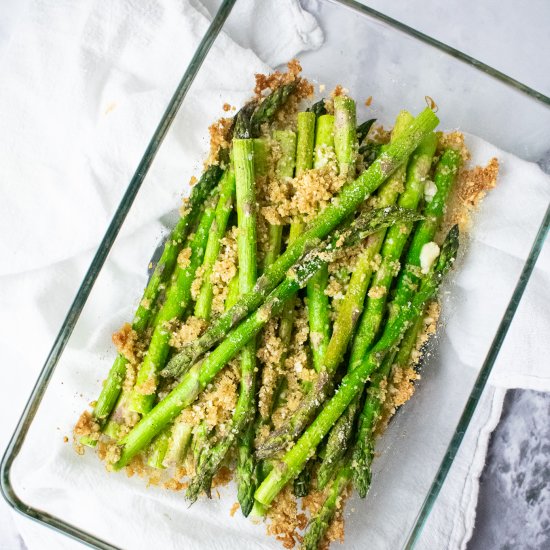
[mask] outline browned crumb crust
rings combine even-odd
[[[289,485],[288,485],[277,495],[267,513],[267,533],[274,536],[285,548],[290,549],[294,548],[296,542],[301,542],[301,536],[297,533],[306,527],[307,521],[307,516],[303,513],[298,511],[297,502]]]
[[[296,59],[292,59],[287,65],[287,72],[276,71],[268,75],[258,74],[255,75],[256,84],[255,82],[254,93],[256,98],[260,99],[265,96],[266,92],[274,90],[286,84],[296,83],[296,87],[293,95],[294,95],[297,101],[311,97],[314,91],[313,85],[308,81],[300,76],[302,69],[300,62]]]
[[[231,131],[233,120],[232,118],[222,117],[216,121],[216,122],[209,126],[210,142],[210,153],[205,163],[205,167],[214,164],[218,164],[219,162],[218,158],[220,149],[227,149],[230,145],[231,135]]]
[[[210,279],[213,288],[212,313],[216,315],[221,314],[224,310],[224,304],[227,296],[229,283],[233,279],[237,272],[237,238],[238,230],[234,225],[226,234],[222,240],[219,255],[214,265]]]
[[[265,419],[269,418],[272,406],[274,392],[278,381],[283,372],[281,361],[283,353],[283,345],[277,333],[278,323],[276,319],[271,319],[266,325],[262,333],[260,343],[257,350],[257,357],[262,365],[261,374],[261,386],[259,391],[258,408],[261,417]]]
[[[471,169],[465,169],[461,170],[457,179],[457,183],[452,193],[448,208],[448,214],[445,220],[445,226],[458,223],[461,231],[466,232],[470,229],[472,217],[488,191],[496,186],[499,169],[499,163],[496,158],[492,158],[485,167],[477,166]]]
[[[208,385],[195,402],[181,413],[180,417],[183,422],[194,427],[204,420],[210,428],[216,428],[216,432],[218,436],[222,436],[226,434],[230,425],[230,421],[236,405],[238,396],[237,391],[240,378],[239,365],[238,360],[233,360],[229,365],[216,375],[212,383]]]
[[[76,451],[80,454],[83,454],[83,448],[79,441],[81,437],[88,437],[92,439],[98,440],[100,436],[100,426],[94,419],[92,415],[89,411],[84,411],[79,418],[73,430],[74,443]]]
[[[230,482],[233,477],[233,472],[226,466],[222,466],[218,471],[214,477],[212,481],[212,486],[213,488],[226,485]]]
[[[130,363],[135,363],[137,359],[136,352],[136,344],[138,339],[136,331],[132,329],[131,325],[129,323],[125,323],[119,330],[112,335],[112,340],[118,352],[126,358]]]
[[[326,155],[327,161],[324,166],[307,171],[289,181],[283,182],[272,180],[268,183],[267,194],[268,205],[261,209],[262,214],[270,224],[276,225],[287,224],[296,219],[300,219],[306,223],[314,219],[329,203],[332,198],[341,188],[345,182],[344,178],[338,174],[334,152],[330,152]]]
[[[205,320],[192,316],[190,316],[187,320],[172,332],[170,342],[170,346],[176,349],[181,349],[186,344],[195,340],[203,333],[207,326],[207,322]]]

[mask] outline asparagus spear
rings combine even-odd
[[[316,117],[315,112],[299,112],[297,116],[297,141],[296,164],[296,176],[300,175],[304,172],[312,168],[313,164],[313,158],[315,135],[315,127]]]
[[[162,255],[149,281],[134,317],[133,328],[140,336],[151,323],[151,308],[157,299],[161,285],[167,281],[173,272],[179,252],[186,237],[197,220],[202,204],[219,180],[223,172],[221,167],[216,164],[210,166],[203,174],[197,185],[192,190],[186,211],[168,238]],[[111,413],[117,402],[126,373],[127,360],[119,353],[112,367],[94,407],[92,414],[95,420],[103,424]],[[244,107],[248,128],[252,134],[258,135],[262,124],[269,121],[275,113],[287,100],[291,93],[295,90],[296,82],[292,82],[278,88],[262,100],[260,104],[253,102]],[[229,155],[227,150],[221,149],[219,155],[219,160],[224,162],[228,160]],[[97,441],[86,436],[81,442],[94,446]],[[157,325],[155,320],[152,326]]]
[[[366,352],[372,344],[380,327],[385,308],[390,285],[398,269],[400,257],[412,228],[412,224],[400,224],[389,229],[382,247],[382,261],[373,279],[366,307],[359,324],[352,348],[349,368],[353,369],[360,364]],[[405,189],[398,201],[398,205],[405,208],[416,209],[424,189],[424,183],[430,169],[437,142],[436,134],[429,134],[424,139],[412,156],[408,169]]]
[[[169,376],[176,376],[182,373],[217,342],[224,338],[228,331],[262,303],[266,297],[284,277],[285,272],[302,256],[307,249],[311,248],[358,208],[368,195],[377,189],[399,166],[403,164],[411,153],[426,136],[436,127],[438,120],[435,114],[428,108],[417,116],[403,135],[392,143],[388,147],[365,172],[354,181],[346,185],[328,206],[281,256],[268,268],[258,280],[252,291],[242,296],[232,309],[219,317],[197,341],[187,346],[171,359],[164,373]]]
[[[307,286],[307,300],[311,347],[314,367],[317,372],[320,370],[322,362],[330,337],[329,304],[329,300],[325,292],[328,282],[328,266],[324,265],[312,278]],[[335,116],[327,114],[318,117],[315,140],[315,167],[319,168],[326,163],[327,156],[334,150],[335,136]],[[339,133],[347,131],[348,127],[341,125],[338,129]],[[345,166],[347,159],[339,159]]]
[[[211,278],[214,265],[218,257],[222,239],[225,233],[230,215],[232,211],[235,192],[235,175],[231,164],[225,171],[219,186],[219,196],[214,219],[211,225],[203,261],[203,277],[200,291],[196,301],[194,313],[196,317],[209,320],[211,312],[213,294],[213,290]]]
[[[204,202],[217,184],[222,174],[222,169],[217,165],[211,165],[203,174],[198,182],[192,189],[185,213],[179,220],[167,239],[163,252],[144,291],[142,298],[133,318],[132,327],[140,336],[149,325],[154,310],[153,306],[158,296],[162,284],[166,282],[173,272],[179,252],[191,228],[195,223]],[[94,419],[103,425],[113,410],[118,399],[126,373],[127,359],[119,353],[105,381],[92,413]],[[93,446],[98,441],[88,438],[81,438],[81,442]]]
[[[445,204],[451,188],[455,180],[462,162],[461,154],[453,149],[445,149],[442,154],[436,166],[434,176],[434,183],[436,187],[435,195],[425,204],[423,212],[425,219],[420,222],[414,234],[403,269],[398,280],[395,298],[393,302],[397,307],[401,307],[407,303],[419,282],[420,256],[424,245],[433,240],[435,234],[441,223],[444,213]]]
[[[244,293],[249,292],[254,286],[257,276],[256,247],[256,210],[254,168],[254,147],[249,140],[235,139],[233,143],[235,158],[238,225],[239,292]],[[256,408],[255,396],[256,390],[256,343],[253,337],[244,347],[241,353],[241,372],[240,393],[232,429],[236,436],[245,430],[245,437],[240,441],[237,468],[238,498],[244,515],[247,516],[253,504],[253,495],[256,485],[254,481],[254,463],[252,448],[253,437],[246,433],[252,424]]]
[[[345,353],[361,311],[371,276],[373,261],[384,240],[385,229],[370,237],[365,250],[358,259],[352,278],[335,322],[333,334],[331,338],[320,370],[320,374],[313,388],[304,398],[297,409],[281,429],[272,433],[257,450],[257,456],[262,457],[270,456],[283,448],[298,436],[312,419],[316,411],[332,390],[332,379]],[[345,448],[342,444],[345,440],[344,434],[351,429],[352,420],[344,419],[338,429],[337,441],[332,441],[327,458],[323,461],[327,463],[320,473],[320,480],[322,485],[327,481],[326,476],[333,472],[330,464],[338,460]],[[394,204],[403,184],[404,167],[400,167],[380,189],[378,200],[381,206],[388,206]],[[397,140],[412,121],[412,117],[408,112],[403,112],[397,117],[393,139]],[[329,467],[331,471],[324,471]]]
[[[354,100],[346,96],[338,96],[334,98],[334,140],[336,155],[338,162],[340,174],[344,175],[347,180],[352,180],[355,176],[355,164],[357,152],[356,113],[356,106]]]
[[[165,324],[181,317],[189,303],[191,298],[191,287],[197,268],[201,265],[210,229],[215,213],[213,201],[209,201],[205,206],[199,225],[190,245],[191,253],[187,265],[177,265],[174,272],[171,283],[167,291],[165,301],[157,315],[157,322],[152,335],[148,350],[143,361],[138,370],[136,381],[130,402],[131,410],[143,414],[148,412],[153,406],[158,379],[158,371],[164,366],[169,350],[170,331]]]
[[[165,469],[164,460],[168,450],[170,439],[170,429],[166,429],[158,435],[153,441],[149,452],[148,465],[157,469]]]
[[[261,125],[270,121],[278,110],[283,106],[296,87],[296,82],[292,82],[281,86],[276,89],[269,95],[256,107],[250,119],[250,135],[246,132],[241,132],[238,136],[242,138],[251,137],[258,137],[260,134]]]
[[[334,327],[334,345],[331,341],[328,368],[336,369],[345,351],[353,333],[357,321],[362,313],[366,295],[372,275],[374,260],[381,248],[386,234],[386,230],[381,230],[369,238],[367,246],[358,258],[346,294],[340,307]],[[352,433],[359,404],[359,398],[356,398],[337,422],[331,431],[328,438],[324,456],[318,472],[318,486],[323,489],[332,476],[346,451],[348,443]],[[379,190],[376,202],[379,207],[394,205],[404,184],[406,168],[403,164]],[[396,119],[391,139],[396,139],[406,128],[413,118],[411,114],[406,111],[401,111]]]
[[[420,288],[407,309],[403,308],[392,322],[385,327],[383,334],[359,366],[344,377],[336,393],[324,406],[316,418],[296,443],[273,468],[255,493],[255,499],[267,507],[283,487],[299,473],[318,445],[355,396],[359,394],[371,373],[379,368],[384,359],[400,341],[404,333],[422,311],[426,302],[434,296],[444,276],[454,263],[458,246],[458,227],[454,226],[445,239],[437,264],[423,279]]]
[[[362,499],[366,496],[371,482],[371,467],[375,451],[374,431],[378,422],[383,402],[383,390],[381,386],[386,380],[393,366],[402,368],[406,366],[415,344],[419,326],[418,320],[423,321],[420,313],[417,319],[413,322],[405,334],[397,353],[390,354],[383,363],[379,371],[375,373],[367,390],[367,396],[359,420],[356,436],[356,440],[352,453],[351,465],[354,485]]]
[[[385,208],[364,212],[350,224],[341,229],[334,231],[333,235],[311,250],[290,269],[282,283],[269,294],[263,305],[229,333],[225,339],[208,356],[188,370],[178,385],[124,437],[121,443],[123,447],[120,459],[115,466],[119,469],[127,464],[129,460],[145,447],[180,411],[194,401],[198,395],[228,361],[232,359],[248,341],[254,338],[271,317],[280,313],[289,297],[305,286],[310,278],[324,263],[332,260],[342,249],[384,227],[403,220],[414,220],[419,218],[416,213],[401,208]]]
[[[315,516],[309,521],[301,546],[301,550],[317,550],[321,542],[324,538],[329,528],[342,496],[349,484],[352,472],[349,464],[349,460],[345,460],[344,465],[340,468],[337,476],[332,483],[327,496],[321,507]]]
[[[300,175],[312,168],[313,160],[313,148],[315,133],[315,124],[316,116],[314,112],[299,112],[297,118],[297,124],[298,128],[297,135],[296,160],[296,176]],[[282,366],[285,362],[294,324],[296,299],[293,295],[288,301],[281,315],[279,330],[279,335],[284,349],[280,361]],[[304,225],[300,220],[295,220],[290,224],[290,228],[288,240],[288,246],[291,246],[294,242],[304,231]]]
[[[304,113],[300,112],[297,116],[297,127],[296,157],[295,168],[296,176],[301,175],[313,167],[313,146],[315,134],[315,130],[316,118],[318,109]],[[281,313],[279,327],[279,337],[282,347],[282,352],[279,361],[279,367],[283,369],[288,354],[288,350],[291,340],[295,317],[296,297],[293,295],[287,302]],[[288,240],[288,246],[291,246],[294,242],[304,231],[304,224],[298,220],[294,220],[290,225]],[[284,376],[279,376],[275,386],[275,394],[279,394],[285,379]],[[266,422],[270,419],[263,417],[261,421]]]
[[[304,497],[308,495],[310,491],[312,471],[315,461],[314,457],[307,462],[305,466],[302,470],[294,480],[293,488],[293,492],[296,497]]]
[[[188,450],[190,446],[193,432],[193,425],[187,423],[181,419],[176,419],[171,430],[171,438],[165,461],[167,463],[180,464],[185,459]],[[225,309],[229,309],[238,299],[239,289],[238,273],[230,281],[228,287],[228,291],[225,302]]]
[[[256,364],[256,346],[253,338],[241,350],[241,380],[239,397],[228,435],[201,455],[201,459],[196,468],[196,474],[186,493],[188,499],[193,503],[203,489],[209,495],[212,479],[230,448],[245,431],[245,436],[239,443],[239,457],[237,467],[237,473],[241,506],[243,513],[247,510],[245,494],[249,492],[250,508],[252,504],[255,486],[253,479],[254,468],[251,445],[252,441],[247,432],[253,418],[255,410]],[[237,137],[233,141],[233,151],[235,172],[238,226],[239,231],[237,241],[239,265],[238,284],[238,292],[247,292],[254,284],[257,270],[256,257],[256,224],[255,177],[266,172],[266,147],[263,140],[241,139]],[[254,485],[246,490],[242,487],[248,483]]]
[[[314,159],[313,164],[314,168],[320,168],[325,166],[332,153],[334,153],[334,115],[328,114],[323,114],[317,118],[315,133],[315,140]]]
[[[324,98],[322,99],[317,102],[307,109],[308,112],[313,112],[315,115],[317,119],[323,115],[327,113],[326,107]]]
[[[204,419],[199,424],[194,427],[191,442],[191,447],[193,454],[195,469],[197,470],[202,468],[205,461],[207,460],[210,453],[211,445],[211,434],[212,430],[208,425]]]
[[[406,306],[420,283],[422,274],[420,270],[420,257],[423,246],[432,240],[441,222],[447,197],[458,172],[461,162],[460,153],[452,149],[445,149],[435,169],[434,180],[437,190],[432,199],[425,204],[423,211],[425,218],[419,224],[415,231],[407,255],[405,266],[398,281],[395,297],[390,308],[390,319],[394,318],[400,309]],[[361,497],[365,498],[370,482],[370,465],[374,451],[374,443],[371,435],[379,415],[381,405],[377,389],[380,383],[387,378],[391,365],[376,375],[376,379],[371,385],[359,422],[358,433],[353,455],[353,475],[354,483]],[[406,335],[398,354],[396,363],[398,367],[406,366],[418,333],[422,324],[422,315]]]
[[[281,154],[276,166],[276,171],[277,177],[281,180],[292,178],[294,173],[296,152],[296,136],[295,132],[284,130],[273,131],[273,138],[278,144]],[[269,243],[268,250],[264,259],[264,269],[271,265],[277,258],[280,254],[281,248],[283,226],[269,224]]]
[[[172,427],[170,434],[170,439],[164,462],[166,464],[172,464],[177,465],[183,462],[190,446],[192,436],[193,426],[180,419],[176,419]]]

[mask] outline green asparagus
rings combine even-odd
[[[192,189],[185,211],[168,237],[162,253],[149,280],[134,316],[132,327],[139,336],[146,330],[150,323],[152,313],[162,285],[166,283],[172,274],[179,253],[188,234],[196,221],[204,202],[218,183],[223,171],[218,165],[211,165],[203,174],[198,182]],[[113,410],[119,397],[126,374],[127,360],[122,354],[118,354],[99,395],[92,412],[93,418],[98,422],[103,425]],[[86,437],[81,438],[81,442],[93,446],[97,443],[96,439]]]
[[[217,318],[197,341],[190,344],[172,358],[164,372],[168,376],[178,376],[193,364],[196,360],[216,343],[225,337],[229,330],[259,306],[282,279],[287,271],[304,253],[308,249],[314,247],[319,240],[325,237],[340,223],[355,211],[371,193],[375,191],[397,168],[402,165],[425,137],[439,124],[436,115],[428,108],[417,116],[403,135],[391,143],[369,168],[354,181],[346,185],[334,199],[296,240],[260,277],[251,292],[245,294],[229,311]]]
[[[333,235],[311,250],[290,269],[283,282],[269,294],[263,305],[235,328],[227,336],[209,355],[189,369],[175,388],[147,414],[140,421],[121,441],[122,449],[121,457],[114,467],[119,468],[124,466],[140,451],[184,408],[194,401],[197,396],[222,368],[230,360],[256,335],[270,318],[280,313],[289,297],[305,286],[310,278],[322,265],[336,256],[344,247],[355,243],[382,228],[403,220],[413,221],[420,218],[417,214],[408,210],[388,207],[383,209],[371,210],[363,213],[354,221],[340,230],[334,231]]]
[[[165,301],[158,313],[157,320],[146,355],[138,370],[135,384],[130,403],[130,409],[141,414],[147,413],[153,406],[156,396],[156,389],[158,381],[158,371],[164,366],[170,348],[169,343],[171,333],[167,325],[175,319],[179,319],[189,305],[191,297],[191,287],[197,268],[201,265],[204,254],[209,232],[215,213],[213,201],[209,201],[206,205],[196,232],[190,244],[190,259],[185,263],[178,263],[173,274],[172,281],[168,288]]]
[[[454,263],[458,246],[458,227],[454,226],[446,237],[437,264],[423,279],[420,288],[414,297],[409,308],[401,310],[391,324],[387,325],[382,335],[360,365],[344,377],[336,393],[324,406],[315,419],[295,444],[274,467],[255,493],[255,499],[265,506],[269,506],[281,489],[300,472],[317,446],[356,395],[362,390],[371,373],[380,367],[384,359],[399,342],[408,328],[423,309],[426,302],[434,296],[444,276]]]

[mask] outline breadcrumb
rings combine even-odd
[[[282,544],[284,548],[290,549],[294,548],[295,544],[301,540],[297,532],[302,530],[306,527],[307,521],[307,517],[304,513],[298,512],[296,499],[292,493],[291,489],[288,484],[277,496],[272,503],[267,513],[268,524],[267,525],[267,533],[274,536]]]
[[[204,320],[193,316],[190,316],[180,327],[173,331],[169,342],[170,346],[176,349],[181,349],[186,344],[195,340],[203,333],[208,323]]]
[[[129,323],[125,323],[121,328],[112,335],[112,340],[118,352],[126,358],[131,363],[137,363],[137,351],[136,346],[138,338],[136,332]]]

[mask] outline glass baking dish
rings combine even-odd
[[[118,303],[116,269],[122,260],[135,275],[130,291],[137,301],[147,276],[145,268],[162,234],[141,235],[141,245],[128,256],[128,240],[150,210],[149,201],[159,181],[177,202],[183,176],[167,180],[166,173],[189,175],[198,170],[199,162],[177,165],[174,144],[185,133],[206,139],[208,122],[193,117],[193,102],[200,94],[218,92],[201,86],[201,76],[223,62],[223,37],[232,27],[234,5],[247,0],[223,1],[169,104],[90,267],[42,371],[2,461],[2,492],[18,512],[96,548],[149,548],[156,538],[145,525],[127,524],[126,511],[137,507],[173,534],[173,547],[236,547],[239,542],[262,549],[279,547],[261,528],[236,515],[226,539],[218,546],[212,540],[220,513],[226,515],[235,495],[231,488],[223,489],[224,500],[198,503],[189,509],[182,496],[155,488],[144,489],[141,482],[112,474],[106,487],[103,465],[90,453],[80,458],[61,437],[69,434],[78,415],[96,395],[114,354],[107,335],[132,316],[135,303]],[[442,325],[439,329],[438,345],[423,363],[423,377],[412,400],[402,407],[379,443],[371,491],[365,500],[351,499],[346,530],[346,548],[409,548],[416,544],[480,396],[550,225],[547,204],[543,201],[530,209],[531,229],[518,231],[511,244],[518,260],[511,263],[504,278],[497,275],[495,287],[473,297],[465,293],[444,300]],[[370,108],[359,104],[359,120],[373,116],[388,126],[401,108],[418,113],[427,94],[438,102],[442,129],[457,128],[476,135],[527,161],[541,161],[550,152],[550,99],[489,67],[354,1],[304,1],[304,7],[316,15],[326,35],[322,47],[300,56],[305,76],[329,89],[342,82],[355,98],[376,98]],[[483,207],[476,217],[468,251],[454,277],[455,281],[473,269],[492,273],[492,258],[477,241],[495,229],[494,209]],[[469,308],[468,327],[453,348],[446,336],[456,319],[456,299],[465,300]],[[83,358],[78,353],[94,340],[103,352]],[[120,508],[117,518],[102,510],[102,502],[116,501]],[[62,478],[68,489],[57,493],[43,481]],[[176,213],[156,217],[164,227],[172,226]],[[510,202],[520,201],[522,188],[507,190]],[[460,349],[468,350],[468,369],[457,359]],[[77,384],[82,394],[72,395],[66,388]],[[514,217],[513,208],[509,224],[520,223]],[[252,78],[241,87],[250,89]],[[275,48],[278,37],[270,36]]]

